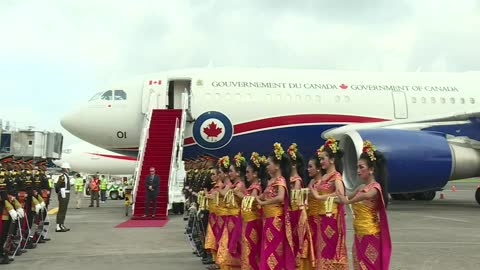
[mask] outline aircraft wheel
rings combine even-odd
[[[403,193],[399,194],[391,194],[392,199],[395,200],[411,200],[412,198],[412,194],[406,193]]]
[[[117,200],[119,197],[119,195],[117,191],[112,191],[111,193],[110,191],[110,195],[109,197],[113,200]]]
[[[424,195],[424,199],[427,201],[432,201],[436,196],[436,191],[428,191],[423,193]]]
[[[477,189],[475,195],[476,200],[479,205],[480,203],[480,187],[478,188]]]

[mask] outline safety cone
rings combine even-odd
[[[440,195],[440,199],[443,199],[441,200],[445,199],[445,196],[443,192],[441,192]]]
[[[457,191],[456,186],[452,186],[452,192],[456,192]]]

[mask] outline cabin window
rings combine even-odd
[[[241,94],[239,93],[237,93],[235,97],[236,100],[241,101]]]
[[[316,103],[321,103],[321,99],[320,95],[316,95],[315,98]]]
[[[291,103],[292,101],[292,96],[289,94],[288,93],[285,97],[285,102],[287,103]]]
[[[335,103],[339,103],[341,99],[340,96],[336,95],[335,98]]]
[[[416,97],[412,97],[412,99],[411,97],[412,103],[416,103],[417,101]]]
[[[306,95],[305,99],[305,103],[306,102],[310,103],[312,100],[311,96],[310,95]]]
[[[475,99],[474,98],[470,98],[470,103],[473,104],[475,103]]]
[[[275,102],[278,103],[282,102],[281,101],[281,95],[279,94],[277,94],[275,98]]]
[[[218,100],[222,99],[221,98],[221,97],[220,93],[216,93],[215,95],[215,99]]]
[[[426,102],[426,98],[424,97],[423,98],[422,96],[421,101],[424,105]]]
[[[461,104],[465,104],[465,99],[464,98],[460,98],[460,102]]]
[[[232,99],[231,98],[231,95],[228,93],[225,94],[225,99],[228,100]]]
[[[435,97],[431,97],[431,103],[434,104],[436,103],[436,98]]]
[[[123,90],[115,90],[114,93],[114,100],[125,100],[127,99],[127,95],[125,91]]]
[[[302,99],[300,95],[296,95],[296,99],[295,102],[297,103],[301,103],[302,101]]]
[[[450,100],[451,104],[455,104],[455,98],[451,97]]]
[[[252,94],[248,93],[246,96],[246,101],[248,102],[252,102],[253,98],[252,99]]]
[[[446,101],[444,97],[441,97],[440,100],[443,105],[444,103],[445,105]]]
[[[113,94],[112,90],[107,90],[109,91],[104,92],[101,97],[102,100],[112,100],[112,96]]]

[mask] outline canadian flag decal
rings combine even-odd
[[[149,83],[149,85],[161,85],[162,81],[160,80],[150,80]]]

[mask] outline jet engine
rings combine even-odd
[[[471,147],[447,141],[445,134],[429,132],[389,129],[369,129],[348,132],[341,140],[340,146],[344,151],[344,167],[343,176],[347,189],[351,191],[358,186],[361,182],[357,175],[357,162],[363,147],[363,141],[369,140],[383,153],[387,161],[388,177],[387,189],[394,199],[401,198],[401,194],[412,196],[421,200],[432,200],[435,196],[435,192],[442,189],[448,181],[473,177],[480,175],[480,151]]]

